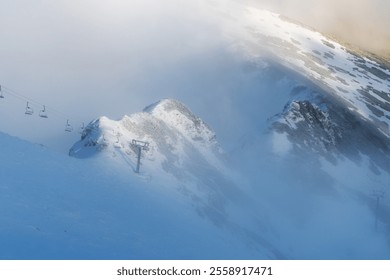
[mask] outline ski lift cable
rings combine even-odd
[[[30,105],[35,105],[39,107],[44,108],[46,112],[50,112],[50,114],[54,113],[66,119],[72,120],[66,114],[56,109],[51,106],[47,106],[47,105],[17,92],[3,85],[1,85],[2,91],[8,95],[8,94],[18,98],[24,101],[29,102]]]
[[[47,106],[47,105],[40,102],[36,100],[19,93],[9,88],[2,85],[3,90],[7,95],[11,95],[20,99],[28,102],[32,105],[34,105],[38,106],[42,108],[45,107],[46,111],[54,112],[55,113],[61,115],[66,118],[68,118],[65,114],[56,109],[51,106]]]
[[[26,96],[1,84],[0,86],[2,96],[4,93],[7,97],[9,95],[29,103],[27,104],[29,104],[41,107],[40,113],[42,110],[45,114],[46,112],[46,116],[50,114],[50,116],[56,115],[62,119],[66,120],[66,124],[73,123],[77,123],[79,122],[75,121],[66,114],[56,109],[51,106],[48,106],[36,100]]]
[[[44,106],[41,103],[33,99],[19,93],[3,85],[1,85],[2,91],[8,95],[12,95],[12,96],[16,97],[25,101],[27,101],[32,104],[34,104],[40,106]]]

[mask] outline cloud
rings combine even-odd
[[[382,56],[390,57],[390,39],[389,18],[390,2],[385,0],[360,0],[352,2],[348,0],[281,0],[277,1],[265,0],[249,0],[248,2],[258,6],[268,8],[297,20],[320,31],[336,37],[346,43],[357,46],[362,49],[378,54]]]

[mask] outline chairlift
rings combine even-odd
[[[48,118],[48,116],[46,110],[45,105],[43,105],[43,109],[40,111],[39,116],[42,118]]]
[[[27,115],[32,115],[34,113],[33,109],[29,106],[29,102],[27,102],[25,113]]]
[[[0,86],[0,98],[4,98],[4,95],[3,94],[1,84]]]
[[[68,132],[72,132],[73,130],[73,128],[70,124],[68,119],[65,127],[65,131]]]

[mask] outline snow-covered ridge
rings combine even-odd
[[[217,142],[215,133],[198,117],[194,114],[183,104],[176,100],[169,99],[165,99],[147,107],[141,112],[132,114],[117,121],[108,119],[107,117],[101,117],[91,122],[85,129],[82,134],[81,140],[74,145],[69,152],[71,156],[82,158],[93,156],[103,152],[106,154],[111,154],[115,157],[119,155],[123,158],[127,158],[128,162],[134,167],[137,153],[136,149],[132,143],[135,140],[146,142],[149,144],[147,149],[142,154],[144,165],[159,169],[163,168],[172,171],[172,166],[178,167],[190,161],[201,159],[207,162],[209,165],[219,169],[223,169],[223,164],[221,160],[223,153]]]
[[[214,132],[209,128],[207,124],[203,122],[200,118],[196,116],[185,106],[177,100],[165,99],[160,101],[145,108],[143,111],[149,113],[153,116],[163,121],[170,126],[175,128],[181,132],[188,140],[201,143],[207,146],[214,145],[216,144],[216,136]]]
[[[242,28],[240,36],[244,38],[241,48],[255,60],[271,54],[275,60],[292,69],[297,70],[314,81],[331,95],[342,101],[349,110],[373,125],[379,132],[388,137],[390,136],[390,70],[386,63],[356,54],[337,42],[319,33],[292,22],[286,20],[280,15],[264,10],[247,7],[240,18]]]

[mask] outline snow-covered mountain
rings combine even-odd
[[[221,30],[232,42],[231,51],[242,67],[242,83],[258,80],[251,92],[243,92],[223,93],[213,98],[219,102],[204,103],[206,115],[198,116],[191,111],[192,106],[173,99],[163,99],[139,112],[127,115],[118,121],[101,116],[88,124],[69,152],[70,157],[53,153],[44,148],[1,134],[1,206],[7,214],[3,219],[1,258],[241,258],[362,259],[389,258],[390,206],[388,191],[390,179],[390,70],[388,62],[356,52],[323,35],[270,12],[231,2],[211,6],[210,13],[223,22]],[[141,147],[140,172],[136,172],[139,148]],[[203,119],[212,120],[214,130]],[[212,116],[225,112],[220,118]],[[222,131],[222,137],[214,131]]]
[[[277,72],[281,80],[291,85],[286,93],[283,108],[276,114],[269,117],[269,125],[272,132],[281,141],[285,140],[284,147],[323,159],[335,164],[348,160],[358,164],[366,159],[372,172],[387,177],[390,171],[390,69],[388,61],[376,57],[360,54],[319,33],[292,22],[281,16],[267,11],[247,8],[242,16],[245,41],[240,43],[240,50],[246,53],[251,60],[263,70]],[[380,180],[382,188],[388,188],[387,179]],[[290,70],[300,74],[296,77],[287,76]],[[378,184],[370,182],[370,186]]]
[[[88,125],[82,134],[81,141],[75,144],[70,151],[70,155],[81,158],[87,157],[96,154],[96,152],[107,149],[112,153],[119,152],[135,159],[138,151],[132,143],[133,140],[148,142],[148,149],[144,154],[147,159],[159,165],[171,170],[185,161],[198,158],[205,161],[210,166],[222,166],[220,160],[223,156],[222,151],[217,142],[215,133],[198,117],[193,114],[190,110],[178,101],[166,99],[158,102],[145,108],[142,113],[138,113],[128,116],[124,116],[120,121],[113,121],[103,117],[99,118]]]
[[[193,114],[187,107],[178,101],[169,99],[164,99],[145,108],[143,112],[125,116],[121,120],[116,121],[103,117],[93,121],[84,129],[80,140],[70,150],[70,156],[81,158],[100,156],[105,156],[107,160],[127,167],[130,175],[134,176],[137,170],[138,148],[135,144],[140,142],[143,146],[147,145],[146,149],[141,148],[140,164],[138,177],[151,183],[164,181],[168,188],[173,188],[191,200],[199,214],[209,218],[216,224],[224,223],[227,199],[237,199],[243,195],[237,186],[233,183],[227,165],[226,156],[217,142],[215,133],[198,117]]]
[[[278,62],[300,72],[306,77],[318,84],[328,95],[342,102],[346,109],[358,115],[359,118],[371,123],[379,131],[386,136],[390,136],[389,124],[390,116],[389,98],[390,84],[390,70],[386,61],[357,54],[338,43],[321,34],[291,22],[276,14],[267,11],[249,8],[246,12],[242,22],[247,30],[246,35],[251,44],[246,43],[242,45],[253,57],[259,56],[264,49],[271,53]]]

